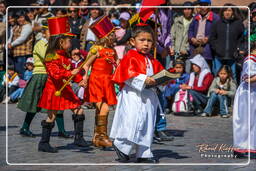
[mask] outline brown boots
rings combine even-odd
[[[93,144],[97,147],[112,147],[112,142],[109,138],[107,134],[108,117],[109,116],[102,116],[96,115],[95,118],[95,124],[94,135],[92,141]]]

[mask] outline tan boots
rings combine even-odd
[[[112,147],[112,142],[109,138],[107,134],[108,117],[109,116],[102,116],[96,115],[95,118],[95,124],[94,135],[92,141],[93,144],[97,147]]]

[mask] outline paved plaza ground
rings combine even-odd
[[[46,170],[62,170],[105,170],[110,171],[115,170],[134,171],[143,170],[152,171],[150,170],[161,171],[167,170],[176,171],[252,171],[256,171],[256,161],[253,159],[249,165],[233,165],[240,163],[246,164],[248,160],[244,160],[231,158],[232,152],[228,147],[232,147],[232,117],[227,119],[216,116],[209,118],[183,116],[167,115],[168,127],[167,134],[175,136],[175,140],[170,142],[158,143],[154,143],[152,149],[155,156],[160,159],[160,164],[156,165],[132,166],[130,164],[134,164],[135,159],[133,153],[131,162],[126,165],[121,165],[117,166],[116,155],[113,150],[105,150],[93,147],[83,148],[75,147],[72,143],[74,139],[65,139],[57,137],[57,125],[53,130],[51,140],[51,144],[59,149],[59,152],[54,154],[38,152],[37,145],[40,139],[41,131],[40,121],[47,116],[41,113],[37,114],[32,123],[31,130],[37,135],[36,138],[27,138],[19,135],[19,130],[25,116],[25,113],[16,108],[16,104],[8,104],[8,159],[6,160],[6,124],[5,105],[0,104],[1,117],[0,124],[0,171],[11,170]],[[86,120],[84,126],[84,136],[86,140],[91,141],[93,132],[94,116],[94,110],[86,110]],[[70,111],[65,111],[65,126],[66,130],[73,134],[73,124]],[[203,144],[212,147],[216,147],[215,152],[209,149],[205,151],[200,151],[199,146]],[[183,163],[206,164],[199,166],[192,166],[174,165]],[[212,166],[204,163],[218,163],[231,164],[228,166]],[[46,164],[44,163],[59,164],[58,166],[44,165],[39,166],[35,164]],[[104,164],[100,166],[88,166],[89,163]],[[111,125],[114,112],[112,110],[109,119]],[[69,164],[73,163],[72,167],[63,165],[62,163]],[[29,167],[26,163],[34,164]],[[174,164],[169,167],[165,164]],[[5,162],[8,161],[9,165]]]

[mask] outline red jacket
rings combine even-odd
[[[198,77],[195,77],[195,78],[192,90],[193,90],[206,94],[208,91],[209,87],[210,87],[212,82],[214,78],[212,74],[210,73],[206,74],[205,76],[201,87],[199,87],[197,86],[198,82]]]
[[[113,81],[122,85],[123,85],[125,81],[129,79],[137,76],[140,74],[146,74],[146,64],[145,55],[144,55],[140,53],[135,50],[129,50],[122,60],[121,61],[116,70],[112,78]],[[152,64],[154,72],[154,74],[158,73],[159,72],[165,68],[160,64],[160,62],[151,56],[150,55],[150,60]]]
[[[75,95],[70,85],[67,85],[63,90],[61,94],[61,96],[55,96],[55,92],[61,88],[66,80],[68,80],[68,78],[72,76],[71,71],[71,63],[70,59],[66,57],[66,55],[64,51],[58,50],[60,51],[56,51],[56,55],[52,55],[51,57],[46,57],[46,61],[45,63],[46,69],[48,76],[43,92],[38,104],[39,107],[42,108],[50,110],[61,110],[72,109],[76,108],[80,106],[80,102],[79,98]],[[82,77],[78,75],[79,76],[75,76],[75,80],[80,81],[82,80]]]

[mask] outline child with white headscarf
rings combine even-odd
[[[203,112],[203,106],[207,104],[207,93],[210,86],[213,80],[213,76],[211,73],[211,71],[207,63],[203,57],[199,54],[190,59],[190,61],[192,65],[192,70],[188,84],[184,84],[179,87],[183,90],[188,90],[190,95],[193,97],[193,103],[195,111],[195,114],[199,115],[200,114]]]

